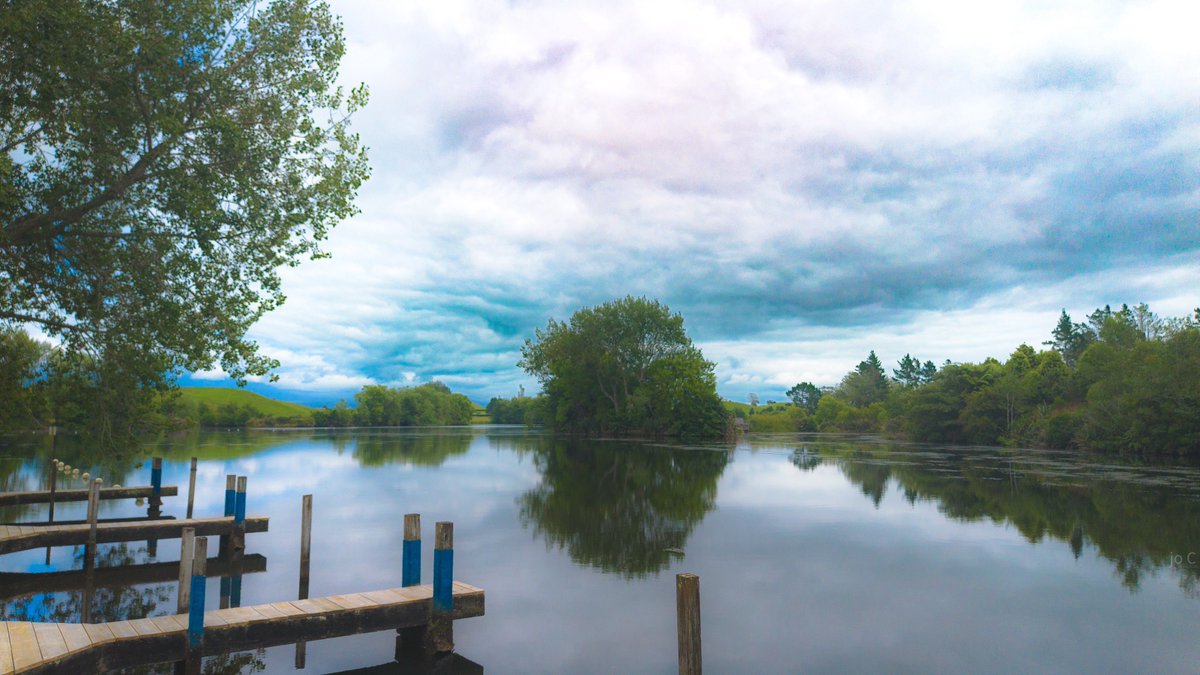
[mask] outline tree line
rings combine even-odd
[[[354,397],[356,405],[352,409],[344,399],[333,407],[315,410],[313,414],[315,425],[321,427],[341,427],[358,426],[373,427],[461,425],[470,423],[474,405],[465,395],[453,392],[442,382],[431,382],[417,386],[398,388],[376,385],[364,386]]]
[[[1064,309],[1042,351],[1022,343],[1003,362],[991,357],[980,363],[945,363],[939,368],[906,354],[889,377],[873,351],[834,387],[820,388],[803,382],[788,392],[792,405],[746,417],[752,428],[780,427],[796,430],[883,433],[925,442],[1085,449],[1127,454],[1163,454],[1200,456],[1200,308],[1190,317],[1162,319],[1145,305],[1097,308],[1084,322],[1074,322]]]

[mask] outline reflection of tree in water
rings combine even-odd
[[[361,435],[355,438],[354,458],[363,466],[377,466],[393,463],[407,463],[423,466],[439,466],[450,456],[467,453],[473,436],[468,434],[456,433],[448,434],[429,433],[425,434]]]
[[[794,450],[790,461],[801,471],[812,471],[822,464],[823,460],[819,450],[807,446],[803,446]]]
[[[1200,565],[1186,563],[1187,552],[1200,551],[1200,502],[1174,487],[1129,476],[1108,476],[1069,465],[1047,468],[1021,463],[1020,457],[1005,458],[946,449],[928,457],[905,453],[901,461],[885,447],[877,451],[834,447],[820,450],[825,457],[834,457],[843,474],[878,506],[889,478],[895,478],[910,504],[923,499],[936,502],[941,513],[954,520],[1010,523],[1032,544],[1049,537],[1065,542],[1078,559],[1089,540],[1101,556],[1111,563],[1123,586],[1136,591],[1144,577],[1165,569],[1178,576],[1181,587],[1190,597],[1200,597]],[[1183,555],[1185,564],[1171,564],[1174,555]]]
[[[522,524],[531,526],[550,544],[566,550],[574,561],[633,578],[662,571],[683,548],[692,530],[715,504],[717,482],[728,461],[726,452],[654,447],[623,443],[561,441],[536,452],[536,463],[542,475],[542,484],[520,497]]]
[[[237,675],[241,673],[253,673],[265,671],[266,665],[264,648],[249,652],[240,652],[203,657],[201,672],[205,675]],[[166,663],[122,669],[113,672],[123,675],[172,675],[176,672],[174,664]]]
[[[125,585],[98,587],[94,590],[91,608],[92,622],[102,622],[137,619],[169,613],[157,610],[160,604],[174,599],[174,584],[157,584],[143,587]],[[80,622],[83,614],[83,590],[61,593],[50,593],[24,597],[5,602],[2,606],[3,619],[10,620],[61,622]],[[147,557],[145,547],[131,551],[128,543],[99,547],[96,567],[113,567],[143,563]],[[83,548],[79,547],[76,559],[82,564]],[[169,614],[175,611],[172,603]]]

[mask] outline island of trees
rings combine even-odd
[[[585,435],[632,435],[707,438],[724,437],[730,420],[717,394],[713,362],[707,361],[685,333],[682,317],[659,302],[643,298],[627,297],[593,307],[579,309],[565,323],[551,319],[545,328],[537,330],[535,339],[526,340],[519,365],[541,382],[543,394],[536,401],[499,404],[494,399],[488,409],[499,412],[505,407],[536,406],[535,419],[551,429]]]

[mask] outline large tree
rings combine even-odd
[[[265,374],[274,366],[245,335],[252,323],[284,300],[277,269],[321,253],[319,245],[333,225],[356,212],[352,199],[368,172],[364,148],[348,127],[349,114],[365,101],[365,89],[343,92],[335,83],[344,45],[340,22],[320,0],[210,0],[163,3],[158,0],[4,0],[0,7],[0,293],[0,326],[32,325],[60,339],[67,353],[82,354],[139,387],[171,380],[171,373],[220,366],[235,378]]]
[[[550,426],[576,432],[593,433],[638,433],[679,436],[715,436],[725,432],[726,416],[716,393],[713,367],[685,334],[682,317],[661,303],[643,298],[628,297],[575,312],[567,323],[551,320],[545,329],[538,329],[535,340],[526,340],[519,365],[540,380],[547,399]]]

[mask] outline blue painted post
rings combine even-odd
[[[233,575],[231,582],[230,603],[232,607],[241,607],[242,574],[238,573]]]
[[[226,483],[224,509],[223,516],[229,517],[234,515],[236,495],[236,486],[237,476],[233,474],[227,474]]]
[[[199,673],[203,648],[207,553],[207,537],[196,537],[194,544],[194,556],[193,560],[188,615],[188,639],[185,662],[185,673]]]
[[[156,457],[152,459],[151,480],[152,492],[151,501],[152,505],[156,501],[161,502],[162,472],[162,457]]]
[[[406,514],[404,518],[404,529],[402,555],[402,586],[407,587],[419,585],[421,574],[421,553],[420,514]]]
[[[236,484],[234,515],[234,526],[231,535],[231,551],[242,551],[245,547],[245,529],[247,476],[238,476]]]
[[[452,591],[453,577],[453,522],[437,522],[435,536],[432,610],[425,638],[426,650],[433,653],[445,653],[453,650],[453,623],[452,619],[453,601]]]

